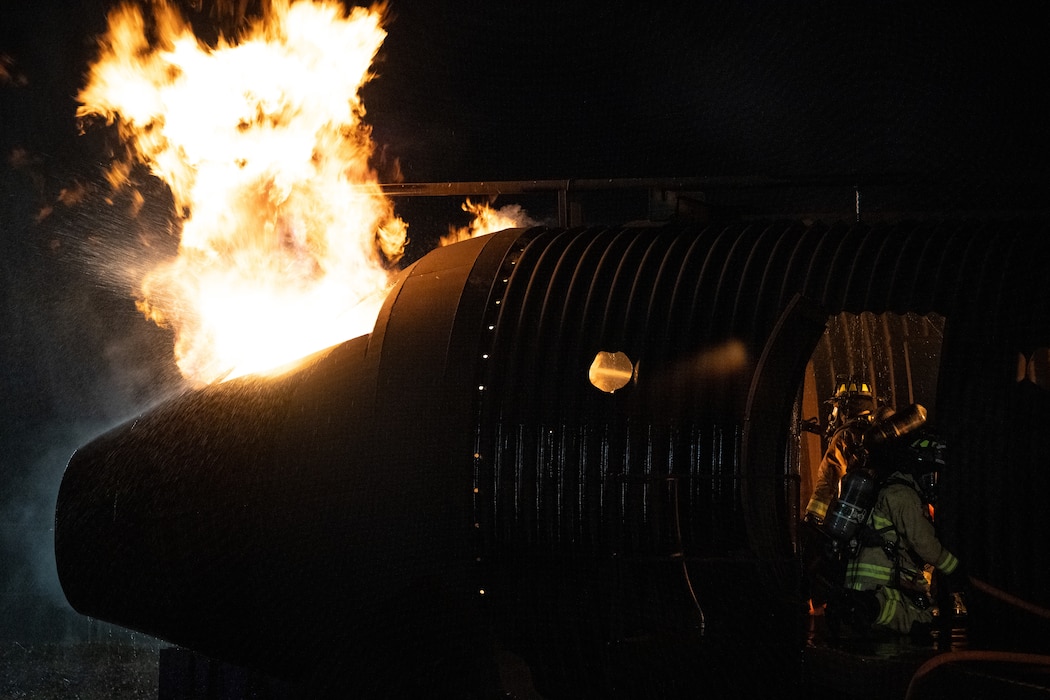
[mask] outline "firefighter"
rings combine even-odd
[[[855,465],[862,456],[862,442],[864,433],[876,418],[882,419],[893,413],[888,409],[877,410],[876,401],[868,383],[849,377],[839,383],[834,395],[826,402],[832,405],[828,429],[831,438],[818,469],[816,485],[806,508],[805,521],[818,525],[823,522],[830,504],[838,494],[840,481],[844,474]]]
[[[839,553],[828,551],[831,543],[821,530],[830,504],[838,497],[841,480],[847,471],[862,466],[865,457],[863,445],[864,435],[874,419],[876,411],[876,402],[869,384],[851,376],[840,381],[833,396],[826,401],[832,408],[828,419],[827,434],[831,437],[819,467],[816,484],[804,516],[804,527],[799,531],[805,575],[809,611],[817,611],[828,602],[830,594],[843,586],[845,560]]]
[[[950,588],[959,591],[965,578],[958,558],[941,543],[936,534],[929,507],[935,502],[937,476],[943,464],[944,444],[926,434],[910,442],[905,450],[892,447],[880,453],[873,453],[872,461],[893,470],[880,488],[857,554],[849,559],[846,568],[846,588],[828,602],[827,613],[830,623],[841,628],[847,626],[856,631],[890,631],[903,634],[926,634],[932,626],[934,611],[930,602],[930,582],[933,568],[945,575]]]

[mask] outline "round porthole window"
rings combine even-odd
[[[629,357],[623,352],[614,352],[598,351],[589,369],[589,379],[592,385],[605,393],[612,393],[626,386],[631,380],[634,374],[634,367]]]

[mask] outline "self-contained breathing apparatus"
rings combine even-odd
[[[836,559],[844,555],[855,555],[861,546],[891,546],[884,543],[880,535],[865,525],[875,503],[881,480],[885,478],[878,466],[870,463],[872,452],[917,429],[925,423],[927,415],[926,409],[919,404],[913,404],[883,420],[865,426],[852,450],[851,464],[841,480],[838,494],[832,501],[820,527],[822,533],[828,537],[827,552],[831,558]]]

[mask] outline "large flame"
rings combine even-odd
[[[156,322],[174,328],[177,366],[191,380],[207,382],[270,370],[370,330],[390,282],[390,267],[403,255],[407,226],[395,216],[368,162],[374,149],[358,90],[372,77],[370,66],[385,37],[382,8],[356,8],[348,14],[338,2],[272,0],[265,15],[236,39],[222,37],[213,48],[202,43],[174,9],[157,1],[149,18],[134,6],[125,5],[110,13],[108,30],[80,98],[78,116],[99,115],[117,126],[131,157],[112,168],[109,177],[114,186],[125,182],[133,162],[144,163],[169,185],[182,225],[178,256],[151,271],[142,284],[139,308]]]
[[[450,226],[448,235],[441,237],[439,244],[443,246],[506,229],[534,226],[538,223],[531,218],[519,204],[506,205],[497,210],[487,203],[483,202],[474,203],[468,198],[461,208],[465,211],[473,215],[473,219],[467,226],[459,227]]]

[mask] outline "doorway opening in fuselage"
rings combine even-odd
[[[938,314],[843,313],[828,318],[827,327],[807,365],[796,412],[800,420],[797,469],[799,476],[801,516],[814,487],[820,462],[828,443],[831,406],[828,401],[844,378],[852,377],[868,383],[878,404],[899,411],[912,404],[921,404],[927,411],[927,426],[935,429],[937,417],[936,407],[937,386],[946,318]]]

